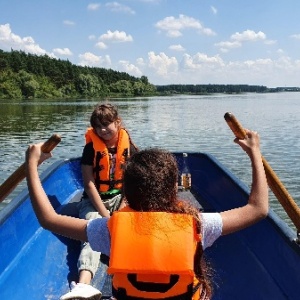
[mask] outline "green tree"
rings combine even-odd
[[[134,77],[124,72],[115,71],[111,69],[100,68],[74,65],[67,61],[52,58],[47,55],[40,56],[32,54],[27,54],[22,51],[17,51],[5,52],[0,49],[0,74],[2,74],[2,90],[1,95],[17,97],[20,95],[24,97],[41,97],[45,98],[60,97],[103,97],[112,95],[117,96],[142,96],[156,93],[156,86],[149,84],[147,76],[139,78]],[[3,75],[3,72],[10,72]],[[13,89],[16,90],[14,94]]]
[[[17,82],[15,74],[12,71],[8,70],[9,71],[4,71],[0,72],[0,97],[3,98],[22,98],[22,93],[18,83]]]
[[[100,95],[101,95],[102,86],[97,77],[89,74],[85,75],[86,74],[80,74],[78,79],[77,86],[79,93],[84,96],[91,97],[96,97]]]
[[[126,80],[120,80],[114,83],[110,84],[110,88],[111,92],[122,95],[123,96],[132,96],[133,94],[133,88],[131,82],[130,82]]]
[[[22,70],[18,73],[19,77],[18,80],[20,84],[20,88],[22,92],[22,95],[26,98],[34,98],[36,92],[39,87],[39,85],[37,81],[35,80],[34,75],[30,74],[23,70]]]
[[[134,96],[143,96],[145,92],[145,87],[146,87],[144,83],[140,81],[136,81],[135,83],[134,81],[132,88],[133,88],[133,92]]]
[[[62,89],[57,89],[57,88],[50,78],[43,76],[41,76],[36,79],[38,79],[39,87],[36,91],[35,96],[37,98],[42,98],[46,99],[53,98],[59,98],[64,96],[61,90]]]
[[[146,85],[150,84],[149,83],[148,78],[145,76],[141,76],[141,82],[145,84]]]

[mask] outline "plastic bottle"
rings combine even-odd
[[[190,190],[191,186],[191,174],[188,167],[187,159],[188,155],[187,153],[183,153],[183,166],[181,176],[181,186],[183,190]]]

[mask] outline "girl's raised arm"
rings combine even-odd
[[[41,226],[46,229],[58,234],[78,240],[87,241],[87,236],[86,231],[87,221],[85,220],[57,214],[51,204],[42,186],[38,172],[38,165],[48,158],[52,156],[51,153],[43,153],[41,150],[42,143],[29,146],[26,152],[26,178],[32,205],[35,213]]]

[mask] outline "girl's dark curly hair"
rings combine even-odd
[[[124,169],[124,193],[130,207],[135,210],[140,211],[168,211],[172,210],[176,201],[176,193],[177,195],[176,185],[178,173],[176,161],[172,154],[166,151],[152,148],[153,149],[143,150],[133,155],[129,160]]]
[[[149,148],[138,152],[133,155],[125,165],[124,174],[123,193],[130,208],[137,211],[162,211],[174,213],[186,213],[194,216],[199,225],[199,230],[201,230],[201,224],[198,210],[186,201],[181,201],[177,199],[178,168],[176,158],[169,152],[161,149],[153,148]],[[197,278],[201,283],[206,294],[205,299],[209,299],[212,293],[211,285],[207,275],[208,269],[203,258],[203,251],[200,242],[195,253],[195,259],[194,270]]]

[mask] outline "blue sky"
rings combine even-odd
[[[74,64],[108,68],[129,73],[134,76],[147,76],[152,84],[250,84],[265,85],[269,87],[286,86],[300,86],[300,23],[299,18],[300,0],[254,0],[250,1],[236,0],[218,0],[214,1],[198,0],[128,0],[106,1],[60,0],[0,0],[0,49],[7,51],[11,49],[63,59],[67,59]]]

